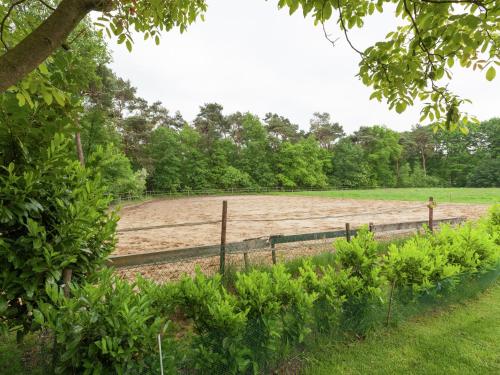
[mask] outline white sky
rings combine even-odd
[[[334,48],[324,37],[320,26],[315,27],[311,18],[304,19],[300,10],[290,17],[287,10],[277,10],[277,0],[209,0],[205,23],[200,21],[193,25],[182,35],[176,30],[163,35],[159,47],[150,40],[144,42],[142,36],[137,35],[132,53],[128,52],[124,46],[109,43],[113,53],[112,69],[120,76],[130,80],[138,89],[138,94],[150,101],[160,100],[171,112],[179,110],[187,121],[193,120],[202,104],[215,101],[223,105],[225,115],[237,111],[249,111],[263,117],[266,112],[274,112],[287,117],[303,129],[307,129],[312,112],[329,112],[349,133],[364,125],[384,124],[395,130],[405,130],[418,122],[420,110],[417,106],[400,115],[388,109],[387,104],[369,100],[371,91],[355,77],[359,59],[342,37]],[[456,70],[451,88],[474,102],[466,109],[481,120],[500,115],[500,78],[488,83],[483,72]],[[362,30],[351,33],[351,38],[357,47],[364,49],[372,43],[383,38],[396,24],[393,15],[388,12],[371,19]],[[326,28],[333,39],[341,36],[341,32],[333,20]]]

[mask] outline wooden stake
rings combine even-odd
[[[276,255],[275,244],[273,243],[271,244],[272,260],[273,264],[276,265],[277,263]]]
[[[373,222],[370,222],[369,225],[369,230],[370,232],[374,232],[374,226]]]
[[[433,231],[433,209],[435,204],[434,203],[433,197],[429,197],[428,210],[429,208],[428,226],[432,234]]]
[[[221,235],[220,256],[220,272],[223,276],[224,275],[225,267],[225,255],[226,239],[227,217],[227,201],[225,200],[223,201],[222,218]]]
[[[248,253],[246,252],[243,253],[244,259],[245,270],[248,270],[249,268],[249,264]]]
[[[351,239],[350,230],[350,225],[349,223],[345,223],[346,239],[349,243]]]

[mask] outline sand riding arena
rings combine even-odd
[[[361,200],[298,196],[268,195],[249,195],[247,196],[224,196],[185,198],[157,200],[122,207],[119,213],[120,219],[118,226],[118,242],[115,254],[120,255],[142,253],[216,244],[220,243],[222,200],[228,200],[227,242],[237,242],[252,238],[261,238],[279,234],[285,235],[336,230],[344,228],[347,222],[354,228],[370,222],[381,224],[425,220],[428,214],[427,202]],[[158,278],[160,272],[162,280],[177,278],[183,272],[192,273],[195,264],[200,265],[202,269],[216,269],[219,259],[202,259],[165,265],[150,265],[119,272],[139,272],[147,276]],[[487,212],[488,205],[438,203],[434,210],[434,219],[442,219],[461,216],[474,219]],[[278,251],[282,260],[327,250],[333,241],[323,241],[323,243],[281,246],[290,251]],[[264,261],[270,256],[268,252],[250,254]],[[229,256],[229,261],[241,258],[240,253]]]

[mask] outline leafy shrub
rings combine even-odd
[[[335,258],[335,264],[348,272],[351,277],[355,277],[359,279],[362,285],[362,289],[356,289],[352,295],[346,294],[348,298],[354,297],[355,298],[365,295],[369,295],[377,297],[381,295],[381,287],[384,281],[381,275],[382,270],[378,253],[378,246],[372,233],[365,227],[358,231],[357,235],[349,242],[344,239],[339,239],[335,244],[336,249]]]
[[[495,266],[500,256],[499,247],[495,242],[495,238],[488,235],[487,227],[483,224],[475,224],[468,222],[454,229],[449,226],[442,226],[439,232],[432,236],[433,245],[436,251],[447,254],[447,261],[451,264],[457,265],[461,267],[461,272],[467,272],[472,273],[490,269]]]
[[[305,336],[310,332],[309,326],[312,321],[312,310],[313,304],[318,295],[314,292],[308,293],[303,283],[303,278],[292,278],[291,274],[287,272],[283,264],[273,267],[271,274],[274,286],[274,293],[280,303],[280,312],[282,321],[283,331],[281,338],[286,349],[304,341]]]
[[[57,353],[55,370],[56,374],[78,373],[87,374],[121,374],[140,373],[147,370],[156,371],[159,363],[157,335],[166,331],[168,324],[156,314],[149,296],[136,290],[137,285],[120,279],[109,270],[100,274],[99,285],[87,283],[80,287],[72,287],[72,298],[65,298],[61,290],[55,283],[47,282],[46,293],[51,298],[49,302],[40,303],[39,310],[34,310],[36,322],[52,331],[55,336]],[[164,357],[164,367],[173,372],[173,357],[169,354]],[[172,353],[172,340],[163,335],[163,347]]]
[[[321,267],[318,272],[313,268],[310,261],[305,261],[299,271],[305,290],[309,293],[316,296],[314,303],[313,311],[315,327],[319,332],[328,332],[334,329],[339,322],[342,305],[346,299],[345,295],[340,295],[336,287],[343,282],[340,280],[345,280],[343,290],[352,289],[347,287],[347,280],[348,276],[345,270],[336,271],[331,266]],[[356,282],[358,279],[351,279]]]
[[[0,171],[0,328],[22,326],[25,331],[31,328],[33,309],[48,298],[44,287],[47,281],[60,281],[64,268],[71,268],[73,272],[73,280],[78,283],[93,273],[96,268],[102,264],[114,246],[114,231],[116,224],[116,216],[108,211],[109,200],[104,197],[105,188],[98,177],[92,177],[91,173],[69,157],[69,153],[74,151],[68,140],[60,135],[56,135],[44,157],[36,160],[36,164],[32,164],[29,154],[25,154],[23,161],[17,166],[12,163]]]
[[[497,246],[500,246],[500,204],[496,204],[491,207],[489,211],[487,218],[483,218],[481,222],[484,226],[484,227],[487,232],[489,237],[491,237]]]
[[[281,308],[281,304],[275,292],[273,280],[270,274],[257,270],[253,270],[246,274],[241,273],[237,275],[237,279],[235,283],[235,289],[237,297],[237,301],[239,309],[247,313],[247,325],[244,339],[251,351],[255,363],[266,363],[276,355],[280,348],[280,339],[283,332],[283,326],[280,318]]]
[[[402,246],[391,245],[387,254],[384,258],[384,266],[385,274],[390,284],[394,287],[399,288],[401,292],[405,293],[412,297],[416,296],[421,293],[435,287],[438,283],[445,279],[452,278],[460,273],[461,267],[455,264],[449,264],[446,253],[435,251],[431,241],[425,237],[416,236],[405,242]]]
[[[179,284],[179,293],[178,297],[181,311],[193,322],[195,335],[193,341],[193,351],[191,360],[196,369],[216,373],[243,373],[250,365],[250,353],[243,343],[246,320],[246,311],[238,311],[235,297],[229,294],[221,285],[221,276],[217,275],[210,279],[206,278],[198,269],[194,278],[185,277]]]
[[[377,243],[374,239],[373,234],[365,227],[358,231],[356,236],[349,242],[343,238],[336,241],[335,265],[339,268],[345,270],[345,275],[337,281],[337,289],[340,295],[345,296],[346,300],[343,306],[343,324],[361,332],[372,328],[373,319],[371,315],[379,307],[382,302],[382,287],[384,284],[384,278],[381,273],[382,269],[381,264],[381,260],[378,254],[378,247]]]
[[[134,173],[129,159],[117,147],[109,143],[106,147],[98,146],[94,152],[90,155],[86,163],[87,167],[100,174],[104,185],[107,186],[107,192],[111,194],[115,197],[122,194],[139,195],[144,192],[146,184],[147,173],[144,168]]]

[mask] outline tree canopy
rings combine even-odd
[[[422,121],[427,119],[438,127],[467,129],[467,123],[475,118],[461,111],[461,105],[468,101],[449,90],[448,83],[452,78],[452,67],[458,65],[467,68],[484,70],[487,81],[496,77],[496,66],[500,64],[500,2],[495,0],[278,0],[278,7],[288,9],[291,14],[301,8],[304,16],[311,15],[317,25],[335,19],[351,48],[360,56],[359,78],[374,91],[370,97],[385,102],[399,113],[417,102],[422,102]],[[181,32],[203,15],[207,8],[205,0],[164,1],[160,0],[64,0],[60,1],[14,0],[0,3],[0,41],[0,93],[7,89],[16,92],[20,103],[30,100],[30,95],[40,92],[50,101],[52,96],[59,102],[64,102],[59,92],[52,87],[47,79],[46,59],[60,48],[68,49],[81,32],[81,22],[90,11],[101,12],[94,23],[104,34],[117,36],[117,41],[132,50],[134,33],[139,33],[158,44],[161,32],[179,28]],[[354,45],[349,37],[350,30],[364,27],[367,18],[384,11],[394,13],[398,26],[382,40],[363,50]]]

